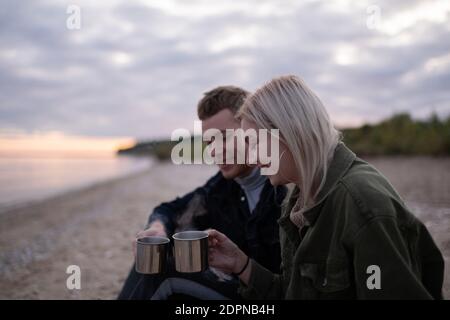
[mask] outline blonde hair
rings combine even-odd
[[[290,75],[272,79],[247,98],[237,115],[240,118],[244,118],[255,123],[258,127],[268,129],[279,129],[281,141],[286,144],[293,156],[300,179],[299,183],[300,193],[299,205],[302,212],[314,204],[316,198],[325,181],[329,164],[334,154],[334,150],[341,139],[341,133],[335,129],[323,104],[313,91],[298,77]]]

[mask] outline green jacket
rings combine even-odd
[[[280,228],[280,237],[282,257],[281,274],[277,276],[252,260],[251,274],[248,286],[241,283],[240,294],[248,299],[442,299],[442,290],[444,263],[442,256],[426,228],[408,209],[398,194],[385,178],[373,167],[359,158],[341,142],[337,147],[323,187],[314,206],[304,213],[308,225],[299,230],[290,220],[289,214],[296,201],[297,187],[290,195],[281,217],[278,221]]]

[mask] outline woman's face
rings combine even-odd
[[[278,159],[279,163],[278,169],[276,173],[268,176],[272,185],[282,185],[286,184],[291,183],[299,184],[299,177],[291,151],[287,148],[286,144],[279,140],[279,153],[276,159]],[[259,130],[255,123],[244,118],[241,121],[241,128],[245,131],[249,129]],[[257,166],[261,168],[270,167],[272,163],[266,163],[262,164],[261,161],[259,151],[257,157]],[[268,143],[271,141],[270,136],[270,132],[268,129],[266,134],[269,136],[265,139]],[[272,159],[270,143],[267,147],[268,154],[270,154]],[[258,137],[257,142],[257,150],[260,150],[260,140]],[[248,144],[246,147],[249,148]]]

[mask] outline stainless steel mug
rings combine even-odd
[[[180,232],[173,235],[174,243],[174,254],[176,271],[186,273],[191,273],[205,271],[208,267],[208,233],[203,231],[183,231],[185,232]]]
[[[168,250],[170,242],[169,238],[161,237],[145,237],[137,239],[136,252],[136,261],[135,268],[136,272],[144,274],[154,274],[161,273],[166,267]]]

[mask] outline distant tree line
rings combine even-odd
[[[431,115],[427,120],[414,120],[408,113],[402,113],[393,116],[377,124],[371,125],[367,124],[357,128],[342,129],[343,140],[357,155],[366,156],[397,155],[414,155],[443,156],[450,155],[450,116],[446,119],[441,119],[435,114]],[[143,141],[130,148],[118,150],[118,154],[123,154],[143,156],[153,156],[161,160],[165,160],[170,159],[172,148],[179,142],[166,139],[150,141]],[[190,139],[200,139],[200,137],[194,137]]]
[[[364,125],[358,128],[342,130],[344,141],[356,154],[361,155],[424,155],[437,156],[450,155],[450,117],[442,120],[434,113],[428,120],[413,120],[408,113],[401,113],[379,123],[374,125]]]
[[[159,139],[161,140],[145,141],[139,142],[134,146],[129,148],[123,149],[118,149],[118,154],[122,155],[145,156],[151,156],[155,157],[160,160],[166,160],[170,159],[172,150],[174,146],[178,144],[181,139],[178,141],[172,141],[168,139]],[[191,146],[191,158],[196,157],[201,157],[201,155],[196,154],[194,148],[194,140],[201,140],[201,137],[191,137],[190,141],[185,139],[184,142]]]

